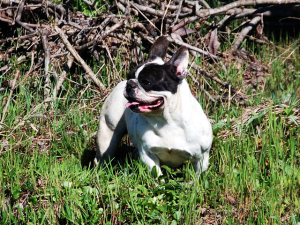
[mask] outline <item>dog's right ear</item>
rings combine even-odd
[[[149,56],[146,62],[149,62],[154,60],[159,57],[159,58],[164,59],[166,55],[169,43],[169,42],[165,36],[160,36],[153,44],[150,50]]]

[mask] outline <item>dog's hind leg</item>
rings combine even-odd
[[[126,134],[126,125],[124,119],[121,119],[115,127],[111,125],[108,116],[104,116],[100,118],[99,128],[97,133],[96,142],[97,147],[96,156],[94,160],[95,166],[99,163],[107,162],[112,159],[113,159],[116,154],[116,151],[120,142],[121,142],[122,137]]]
[[[98,163],[107,162],[114,157],[119,144],[122,138],[127,132],[126,123],[125,119],[124,112],[126,108],[125,105],[127,101],[123,95],[123,91],[125,87],[127,81],[123,81],[116,86],[112,92],[108,97],[103,105],[102,110],[100,116],[99,128],[96,137],[96,143],[97,147],[96,156],[94,160],[94,164],[97,165]]]

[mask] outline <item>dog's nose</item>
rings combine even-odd
[[[137,87],[138,86],[136,82],[132,80],[128,80],[126,86],[126,91],[128,92]]]

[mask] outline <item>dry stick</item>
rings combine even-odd
[[[67,68],[65,68],[58,80],[54,88],[53,93],[53,97],[55,101],[57,97],[57,94],[59,90],[62,85],[62,84],[66,77],[67,73],[70,69],[72,66],[74,59],[74,57],[69,55],[68,56]]]
[[[74,51],[76,50],[81,51],[85,50],[94,45],[96,41],[96,44],[101,43],[104,38],[105,38],[111,33],[123,25],[125,21],[124,20],[120,21],[119,21],[115,18],[113,20],[114,22],[118,22],[116,24],[112,26],[109,30],[105,31],[104,34],[101,35],[98,39],[98,40],[94,40],[87,43],[79,47],[76,46]]]
[[[177,30],[183,27],[187,24],[191,23],[199,19],[199,17],[197,16],[193,16],[191,17],[190,17],[186,19],[181,20],[179,23],[172,28],[172,33],[173,33]]]
[[[50,1],[45,2],[48,4],[46,5],[52,8],[56,11],[56,10],[60,11],[61,15],[60,20],[63,20],[63,18],[66,13],[66,11],[62,4],[58,4],[54,2]]]
[[[201,67],[194,64],[192,64],[189,66],[196,70],[200,72],[205,76],[211,79],[212,80],[216,81],[216,82],[226,88],[228,88],[229,84],[220,80],[218,77],[214,76],[211,74],[202,69]],[[234,94],[241,96],[239,97],[246,100],[248,99],[247,95],[246,95],[243,93],[239,91],[241,90],[237,90],[231,87],[231,92],[236,93]]]
[[[50,82],[49,74],[50,58],[50,54],[47,37],[49,33],[46,29],[42,30],[42,36],[41,38],[44,51],[45,55],[44,60],[45,78],[44,95],[44,97],[45,99],[49,97],[50,95],[50,89],[51,91]]]
[[[0,21],[7,22],[5,23],[13,24],[13,20],[9,18],[4,18],[0,17]]]
[[[200,0],[198,1],[208,9],[210,9],[211,8],[208,3],[204,0]]]
[[[55,29],[59,34],[62,40],[67,48],[74,57],[82,66],[87,73],[95,83],[100,89],[101,90],[105,90],[105,86],[102,83],[96,76],[94,73],[81,57],[79,55],[76,50],[75,50],[67,39],[66,35],[63,32],[59,27],[55,26]]]
[[[32,50],[31,55],[31,64],[30,68],[26,73],[22,80],[17,84],[15,88],[16,88],[26,80],[32,71],[33,70],[34,60],[34,54]]]
[[[166,4],[162,2],[164,1],[158,0],[150,0],[149,2],[155,3],[157,5],[161,8],[161,7]],[[171,11],[175,11],[180,7],[177,5],[172,5],[170,4],[168,9]],[[181,11],[183,12],[187,12],[191,13],[192,11],[192,9],[186,7],[182,7]],[[190,2],[188,1],[185,1],[185,3],[189,4]],[[193,2],[191,2],[192,4],[190,5],[193,6]]]
[[[176,39],[174,39],[170,37],[168,37],[168,40],[171,42],[175,43],[179,45],[184,46],[190,49],[200,53],[204,55],[208,56],[213,59],[217,60],[221,60],[219,59],[221,58],[208,52],[200,49],[198,48],[183,42],[184,41],[180,41]]]
[[[210,53],[206,51],[202,50],[198,48],[188,44],[182,41],[180,41],[176,39],[174,39],[168,36],[168,38],[167,36],[168,41],[175,43],[181,46],[184,46],[190,49],[198,52],[204,55],[211,57],[211,58],[216,60],[220,60],[221,58]],[[154,42],[154,39],[140,32],[139,31],[139,35],[143,38],[147,40],[152,43]]]
[[[25,39],[28,39],[33,37],[37,35],[34,33],[33,33],[19,37],[13,38],[8,38],[0,40],[0,43],[3,43],[16,40],[19,42]]]
[[[130,2],[131,5],[139,11],[144,11],[142,12],[148,13],[155,16],[162,17],[163,17],[165,12],[161,10],[158,10],[151,8],[147,6],[140,5],[132,2]],[[188,13],[181,13],[180,12],[179,17],[183,17],[187,16],[191,14],[191,12],[186,12]],[[173,18],[177,16],[173,14],[172,14],[168,15],[165,16],[168,18]],[[126,4],[127,0],[119,0],[122,4]]]
[[[241,31],[238,37],[232,47],[232,52],[236,52],[238,48],[241,44],[243,41],[245,37],[253,28],[260,20],[261,18],[260,16],[256,16],[258,17],[254,17],[249,23],[248,26]]]
[[[203,88],[202,84],[201,86],[200,84],[196,79],[191,73],[188,73],[188,74],[191,78],[192,80],[201,90],[203,92],[208,96],[211,101],[215,103],[217,101]]]
[[[200,17],[201,18],[209,17],[210,16],[219,14],[223,14],[227,11],[231,9],[243,6],[253,6],[265,4],[272,4],[276,5],[281,4],[293,4],[300,3],[300,0],[241,0],[231,3],[230,3],[224,6],[212,9],[201,9],[197,11],[196,10],[196,15]]]
[[[135,7],[138,12],[141,13],[141,14],[151,25],[153,27],[159,32],[161,32],[153,23],[151,20],[149,20],[147,16],[142,12],[141,11],[140,9],[136,7],[133,3],[130,4],[134,7]]]
[[[25,0],[21,0],[19,7],[19,8],[16,19],[15,21],[20,25],[26,29],[27,30],[33,33],[36,32],[25,24],[26,23],[21,22],[22,11],[23,11]]]
[[[174,21],[173,22],[171,26],[172,27],[177,23],[179,16],[179,15],[181,12],[182,8],[182,4],[183,0],[180,0],[179,4],[178,8],[179,7],[176,12],[176,16]]]
[[[164,10],[164,14],[162,18],[161,26],[160,35],[164,34],[163,33],[162,31],[163,29],[164,19],[167,13],[169,6],[171,2],[171,0],[169,0],[169,2],[166,9]]]
[[[98,0],[94,0],[94,2],[91,2],[87,0],[82,0],[83,2],[90,6],[94,7],[97,1]]]
[[[266,7],[258,9],[237,9],[234,11],[239,12],[234,14],[235,15],[234,19],[243,18],[252,15],[256,16],[263,15],[263,17],[274,17],[278,16],[280,17],[297,16],[297,14],[296,7],[291,7],[290,10],[284,9],[284,10],[277,7],[279,6],[273,6],[275,7]],[[227,12],[226,13],[227,15]]]
[[[225,15],[223,19],[216,24],[216,27],[220,28],[223,27],[223,26],[226,22],[231,16],[229,15]]]
[[[5,118],[5,116],[7,112],[7,111],[12,95],[15,88],[15,85],[17,80],[20,75],[20,71],[18,70],[15,75],[14,79],[12,83],[12,87],[9,95],[5,106],[3,111],[2,118],[0,122],[0,129],[2,129],[1,123],[2,125]]]
[[[123,4],[117,1],[115,2],[118,9],[124,14],[125,14],[126,8]]]

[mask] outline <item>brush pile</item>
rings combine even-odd
[[[96,0],[92,2],[85,0],[75,2],[68,0],[63,4],[45,0],[2,0],[0,6],[0,50],[1,74],[14,73],[16,65],[30,62],[31,66],[20,82],[17,74],[0,87],[2,91],[7,87],[13,89],[21,82],[25,82],[28,78],[32,83],[37,77],[44,87],[44,99],[50,101],[58,96],[68,71],[77,63],[85,70],[86,74],[84,78],[93,81],[90,87],[104,96],[107,92],[111,84],[125,78],[118,76],[121,70],[126,72],[130,65],[140,64],[144,59],[142,52],[151,45],[157,36],[166,35],[172,44],[169,49],[170,53],[179,46],[187,46],[194,58],[202,56],[202,63],[201,67],[191,62],[191,79],[196,85],[196,89],[201,89],[212,102],[230,100],[241,103],[248,100],[244,93],[249,86],[255,89],[264,85],[264,76],[269,73],[269,68],[263,65],[248,51],[242,48],[245,39],[263,44],[272,44],[264,34],[264,23],[285,26],[297,26],[300,21],[300,0],[285,0],[281,1],[271,0],[242,0],[229,3],[223,2],[218,5],[213,6],[202,0],[197,1],[179,0],[170,1],[150,0],[116,0],[111,3],[105,0],[101,4]],[[103,58],[109,59],[113,65],[115,58],[119,53],[122,57],[123,68],[117,69],[114,65],[113,78],[105,78],[93,71],[91,62],[103,62]],[[231,87],[230,80],[223,80],[217,75],[227,73],[226,66],[234,61],[240,69],[245,65],[243,89]],[[205,79],[213,80],[219,88],[204,90]],[[6,63],[15,57],[14,65]],[[73,76],[72,81],[76,83],[77,76]],[[103,83],[103,79],[108,79],[108,85]],[[222,45],[226,45],[226,51],[222,51]]]

